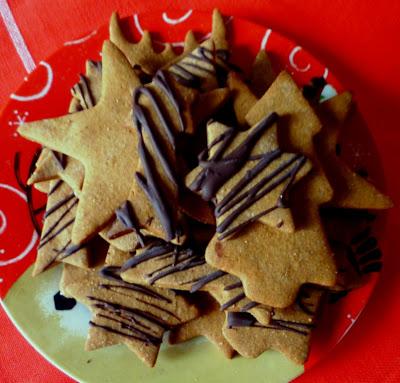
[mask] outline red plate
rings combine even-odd
[[[0,179],[0,200],[7,202],[2,204],[0,211],[0,298],[4,298],[21,275],[33,262],[35,258],[37,237],[32,225],[32,219],[40,223],[40,214],[35,210],[42,206],[45,200],[43,195],[18,183],[18,173],[23,183],[26,179],[37,146],[19,137],[16,132],[16,127],[24,122],[66,114],[70,99],[70,88],[77,82],[79,73],[84,71],[84,64],[87,59],[100,60],[100,52],[103,40],[108,37],[107,27],[103,27],[78,40],[66,42],[56,53],[40,63],[36,70],[30,74],[19,89],[13,94],[0,119],[0,162],[1,166]],[[247,71],[259,49],[267,49],[276,71],[284,69],[290,72],[299,86],[309,83],[311,77],[324,76],[330,88],[325,91],[342,91],[345,87],[341,85],[327,67],[319,62],[296,43],[269,29],[244,20],[226,17],[233,49],[232,60]],[[339,342],[352,326],[362,311],[376,283],[377,274],[373,274],[366,285],[352,292],[335,304],[327,305],[320,325],[313,339],[310,357],[305,366],[306,370],[320,359]],[[145,29],[156,31],[154,35],[161,50],[163,41],[172,42],[179,50],[187,29],[193,29],[199,38],[205,38],[210,28],[210,16],[200,12],[190,11],[175,19],[164,13],[136,15],[124,20],[124,27],[129,38],[137,41]],[[380,183],[380,169],[373,143],[362,117],[358,115],[352,128],[343,139],[343,153],[352,166],[367,168],[371,177]],[[29,212],[27,197],[31,192],[33,204]]]

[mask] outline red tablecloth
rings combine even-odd
[[[242,17],[271,27],[300,43],[322,61],[327,64],[344,85],[354,91],[360,109],[369,125],[375,129],[383,129],[377,145],[383,145],[390,154],[383,166],[398,166],[400,162],[399,154],[400,144],[393,138],[399,135],[400,86],[400,2],[396,0],[375,1],[337,0],[333,1],[311,0],[306,1],[286,0],[275,1],[269,0],[237,1],[181,0],[171,1],[75,0],[54,1],[46,0],[0,0],[0,11],[3,18],[0,22],[0,106],[6,101],[9,95],[20,83],[32,63],[38,62],[56,50],[63,42],[81,36],[107,21],[112,11],[116,9],[123,15],[139,12],[174,9],[189,9],[210,10],[216,6],[224,13]],[[385,265],[380,282],[367,308],[343,342],[323,361],[305,375],[299,378],[299,382],[400,382],[400,309],[398,298],[400,294],[400,281],[398,277],[398,245],[394,240],[384,258]],[[29,346],[0,309],[0,383],[72,382],[72,381],[47,362]],[[400,201],[400,177],[391,177],[387,182],[390,193],[399,207]],[[28,49],[27,53],[14,35],[14,42],[10,37],[8,27],[17,25]],[[400,229],[400,215],[392,213],[390,223]]]

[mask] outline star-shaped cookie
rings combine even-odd
[[[303,156],[282,151],[278,145],[276,122],[280,119],[273,111],[251,128],[243,132],[217,122],[208,123],[207,130],[208,147],[199,157],[199,166],[186,177],[186,184],[192,191],[201,195],[204,200],[213,200],[216,206],[215,211],[217,226],[216,230],[219,239],[227,238],[235,234],[249,224],[259,220],[264,223],[278,228],[285,231],[292,232],[294,227],[290,211],[287,207],[287,202],[289,190],[296,182],[307,174],[311,167],[311,163]]]
[[[329,203],[330,206],[341,208],[368,209],[386,209],[393,206],[392,201],[367,180],[351,170],[336,153],[336,149],[338,144],[338,138],[341,128],[348,117],[351,110],[352,102],[352,95],[348,92],[344,92],[320,104],[318,109],[320,117],[324,125],[322,131],[316,138],[316,146],[318,150],[318,154],[329,179],[334,187],[334,194],[333,198]]]
[[[234,350],[225,338],[222,331],[225,320],[225,313],[219,309],[218,303],[212,298],[206,295],[202,295],[200,298],[198,295],[196,302],[200,302],[201,315],[197,318],[176,327],[170,332],[169,339],[170,344],[178,344],[199,336],[204,336],[218,348],[227,358],[231,359],[234,355],[235,351]]]
[[[73,114],[53,119],[44,120],[23,125],[18,129],[21,135],[59,152],[64,153],[81,161],[85,168],[85,177],[72,235],[72,241],[76,244],[82,243],[105,226],[113,216],[115,211],[127,197],[133,181],[134,171],[137,167],[138,158],[134,155],[137,145],[137,135],[131,120],[132,105],[131,101],[134,89],[141,85],[139,79],[122,53],[111,42],[106,41],[103,46],[103,70],[102,95],[98,104],[92,108]]]
[[[155,241],[146,248],[138,250],[135,255],[120,251],[114,247],[110,247],[106,259],[106,268],[121,268],[120,275],[126,282],[147,285],[152,285],[163,288],[170,288],[176,290],[183,290],[192,292],[205,291],[209,292],[221,305],[221,310],[238,311],[248,311],[252,314],[262,323],[269,323],[270,315],[270,309],[260,304],[255,304],[244,295],[242,285],[238,278],[225,272],[216,269],[205,263],[204,257],[199,252],[188,247],[180,247],[159,241]]]
[[[77,160],[71,157],[65,156],[56,153],[44,147],[36,163],[36,168],[28,180],[28,184],[36,183],[47,180],[60,178],[67,182],[69,186],[71,186],[75,193],[79,194],[83,183],[84,171],[83,165]],[[102,67],[101,62],[96,62],[89,60],[86,63],[86,70],[84,75],[80,75],[78,83],[73,86],[71,90],[72,96],[69,109],[69,113],[73,113],[93,107],[100,100],[101,92]]]
[[[192,31],[188,32],[185,38],[184,51],[180,56],[173,51],[171,44],[166,44],[162,52],[158,53],[154,50],[150,32],[144,31],[142,38],[138,43],[132,43],[127,40],[120,27],[118,13],[113,13],[111,17],[109,28],[110,35],[110,39],[126,56],[132,66],[139,66],[145,72],[154,75],[159,68],[169,65],[173,60],[179,60],[198,46],[196,39]],[[214,10],[212,20],[212,26],[211,37],[215,44],[216,49],[223,50],[229,49],[226,40],[226,36],[225,25],[222,17],[218,10]]]
[[[71,236],[72,226],[74,222],[78,201],[72,190],[66,183],[61,180],[52,180],[49,185],[48,196],[46,208],[44,215],[45,219],[38,248],[37,255],[32,275],[35,276],[61,261],[75,265],[75,266],[87,268],[89,265],[89,256],[87,247],[76,248],[74,252],[66,253],[67,248],[71,245]]]
[[[307,298],[302,300],[306,306],[290,308],[288,314],[284,309],[274,315],[270,324],[266,325],[260,323],[247,313],[238,313],[230,312],[226,313],[227,318],[223,329],[223,333],[225,337],[235,350],[241,355],[248,358],[255,358],[268,349],[273,349],[281,352],[296,363],[300,364],[304,364],[308,356],[311,333],[314,326],[315,315],[321,298],[321,292],[317,290],[311,290]]]
[[[92,315],[88,337],[86,343],[86,350],[93,350],[121,343],[125,344],[145,363],[151,367],[155,364],[164,332],[174,326],[196,318],[199,314],[197,308],[171,290],[154,288],[131,284],[121,281],[117,274],[109,273],[100,278],[96,269],[84,270],[65,264],[61,284],[61,291],[65,296],[72,297],[89,307]]]
[[[259,98],[263,95],[276,78],[276,74],[272,67],[272,65],[268,55],[265,50],[260,50],[257,55],[252,65],[252,68],[250,76],[250,87],[255,96]]]
[[[199,95],[205,104],[213,106],[214,110],[227,99],[227,90],[216,90],[218,74],[217,68],[218,64],[213,41],[208,39],[192,52],[173,64],[165,70],[156,72],[151,83],[136,89],[133,101],[133,120],[138,136],[138,144],[137,151],[140,158],[139,165],[135,173],[135,181],[128,199],[133,208],[133,213],[140,229],[144,234],[154,236],[177,243],[182,243],[185,239],[183,216],[180,209],[175,209],[179,204],[179,193],[181,188],[179,177],[186,165],[182,157],[179,142],[185,135],[190,134],[194,131],[194,117],[200,121],[200,113],[192,114],[193,105]],[[208,90],[204,93],[199,93],[203,86]],[[213,83],[214,88],[210,88]]]
[[[314,168],[306,179],[298,184],[291,196],[290,204],[295,218],[296,232],[286,233],[256,222],[244,230],[239,237],[219,242],[217,234],[206,248],[206,261],[214,267],[238,276],[243,283],[245,294],[250,299],[274,307],[287,307],[293,303],[302,284],[313,283],[333,287],[336,277],[336,269],[331,251],[319,217],[319,206],[332,198],[332,189],[324,174],[316,156],[313,143],[313,136],[320,131],[321,125],[317,117],[288,73],[282,72],[268,90],[247,115],[248,122],[252,123],[275,110],[281,115],[283,124],[279,126],[280,142],[286,149],[298,151],[312,160]]]
[[[254,106],[258,99],[253,93],[245,82],[240,78],[239,74],[234,72],[230,72],[227,79],[227,84],[230,90],[233,103],[233,108],[235,112],[236,118],[239,124],[246,127],[246,120],[245,118],[250,109]]]

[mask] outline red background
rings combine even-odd
[[[190,1],[179,0],[173,2],[173,8],[209,10],[216,6],[225,14],[247,18],[276,30],[299,43],[329,67],[342,83],[354,92],[360,109],[374,135],[378,147],[385,149],[383,164],[387,178],[388,189],[398,207],[400,202],[400,182],[396,172],[399,162],[400,137],[398,113],[400,100],[400,2],[396,0],[387,0],[379,4],[375,1],[313,0],[304,1],[286,0],[265,1],[257,0],[250,1],[238,0],[233,4],[229,1],[194,0]],[[366,309],[350,332],[328,357],[297,380],[297,382],[400,382],[400,342],[398,297],[400,293],[398,250],[395,233],[400,227],[399,208],[390,213],[388,223],[391,238],[385,252],[384,267],[380,281]],[[35,62],[47,57],[66,41],[79,37],[107,22],[112,10],[117,10],[123,15],[139,12],[171,9],[170,2],[161,1],[71,0],[65,1],[31,0],[8,0],[10,7]],[[27,344],[0,308],[0,383],[72,382],[50,365]],[[11,92],[17,88],[26,73],[1,20],[0,23],[0,105],[4,104]]]

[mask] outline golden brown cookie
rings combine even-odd
[[[140,159],[137,170],[134,174],[135,178],[130,195],[128,199],[133,207],[133,214],[140,230],[144,233],[177,243],[181,243],[185,240],[184,223],[181,211],[175,208],[179,202],[179,195],[180,183],[179,178],[180,168],[184,166],[178,159],[179,150],[178,143],[179,137],[194,131],[194,125],[192,111],[192,107],[200,89],[204,86],[209,90],[212,84],[218,86],[218,77],[216,57],[214,52],[208,48],[212,42],[207,40],[192,52],[176,62],[164,71],[158,71],[150,84],[138,88],[135,92],[133,106],[133,116],[134,124],[138,134],[138,152]],[[221,102],[220,92],[208,92],[208,100],[215,98],[220,100],[212,103],[214,106]],[[222,100],[227,96],[224,90]]]
[[[184,88],[178,84],[170,74],[162,71],[158,71],[150,84],[135,91],[133,105],[133,120],[138,136],[138,154],[140,159],[129,199],[133,207],[134,214],[140,227],[152,235],[162,238],[169,241],[182,242],[184,238],[182,215],[179,210],[172,208],[178,204],[179,196],[179,182],[178,178],[179,170],[176,154],[177,150],[177,135],[191,130],[192,123],[190,108],[196,96],[195,90]]]
[[[59,173],[63,171],[64,167],[64,160],[61,155],[58,154],[47,148],[43,148],[36,162],[34,172],[30,176],[26,184],[31,185],[40,182],[47,181],[58,178]]]
[[[230,96],[230,92],[228,88],[218,88],[209,92],[203,93],[198,96],[192,108],[193,112],[193,116],[194,126],[198,126],[201,122],[206,121],[214,115],[228,100]]]
[[[257,98],[250,89],[245,83],[239,76],[236,72],[230,72],[227,80],[227,84],[232,94],[233,106],[237,120],[240,125],[245,126],[246,124],[246,120],[245,118],[247,114],[257,101]]]
[[[84,168],[80,161],[68,156],[58,154],[46,148],[44,148],[36,164],[36,168],[29,181],[37,182],[38,179],[45,178],[60,178],[66,182],[73,190],[75,194],[79,196],[82,187],[84,175]],[[86,70],[85,75],[80,75],[80,81],[72,89],[73,98],[72,98],[69,113],[75,112],[90,108],[97,104],[101,95],[101,75],[102,67],[101,62],[95,62],[90,60],[86,62]],[[120,236],[122,230],[125,234],[127,228],[120,223],[120,220],[116,220],[113,226],[108,227],[99,233],[100,235],[109,242],[122,250],[129,250],[135,248],[137,244],[134,236]],[[62,167],[59,159],[62,158]]]
[[[382,193],[373,185],[367,180],[351,170],[336,153],[336,148],[338,144],[338,138],[342,126],[351,111],[352,101],[352,95],[348,92],[344,92],[320,104],[318,109],[323,125],[323,129],[320,134],[316,137],[316,145],[319,157],[327,174],[328,178],[334,187],[334,194],[333,198],[329,203],[330,206],[341,208],[372,209],[386,209],[393,206],[391,199]]]
[[[275,111],[280,116],[278,134],[278,140],[281,147],[285,150],[301,153],[307,156],[312,162],[315,169],[312,173],[318,173],[317,181],[309,184],[313,185],[311,192],[310,199],[320,204],[330,201],[333,195],[333,190],[327,179],[319,162],[313,140],[314,136],[321,131],[321,123],[308,102],[303,96],[301,91],[297,86],[292,78],[288,73],[283,71],[277,77],[274,82],[267,91],[248,113],[246,119],[249,125],[253,125],[256,123],[268,113]]]
[[[207,202],[202,199],[196,194],[185,188],[182,192],[180,196],[180,207],[181,211],[189,217],[201,223],[215,226],[215,219],[212,207]]]
[[[150,34],[148,31],[145,31],[139,43],[132,43],[127,40],[121,30],[119,23],[119,16],[115,11],[111,17],[109,26],[110,40],[112,42],[122,51],[129,61],[132,66],[139,66],[144,71],[149,74],[154,74],[157,70],[175,59],[176,55],[173,50],[170,44],[167,44],[162,52],[158,53],[154,50]]]
[[[142,38],[139,43],[132,43],[127,40],[121,30],[117,13],[113,13],[111,17],[109,29],[110,35],[110,39],[126,56],[132,66],[139,66],[145,72],[149,74],[155,74],[157,70],[168,65],[175,60],[180,60],[183,56],[175,54],[170,44],[165,44],[165,48],[162,52],[158,53],[154,50],[150,34],[148,31],[144,31]],[[228,49],[228,45],[226,38],[225,24],[221,15],[216,9],[213,13],[213,18],[211,38],[214,42],[216,49],[224,50]],[[188,54],[198,46],[197,42],[192,31],[189,31],[186,36],[183,55]]]
[[[35,183],[46,180],[60,178],[67,182],[71,186],[75,193],[79,193],[82,186],[84,174],[84,169],[81,163],[75,159],[55,153],[44,147],[37,161],[35,170],[28,180],[28,184]],[[88,60],[86,63],[86,68],[85,75],[80,75],[80,79],[78,83],[74,85],[71,91],[73,96],[70,104],[69,113],[77,112],[94,106],[99,101],[101,94],[101,75],[102,67],[101,63]]]
[[[233,357],[235,352],[223,335],[222,330],[225,320],[225,312],[220,311],[218,303],[212,298],[206,295],[202,295],[201,298],[196,297],[196,304],[200,303],[201,315],[197,318],[176,327],[170,332],[169,339],[170,344],[176,344],[181,343],[199,336],[204,336],[218,348],[229,360]]]
[[[193,170],[186,178],[186,185],[194,192],[199,194],[206,201],[213,200],[216,205],[215,212],[217,225],[216,230],[219,239],[224,239],[236,234],[247,225],[258,220],[265,224],[290,232],[294,230],[290,209],[287,208],[287,200],[290,188],[310,170],[311,164],[304,156],[290,153],[284,153],[279,147],[277,140],[277,130],[276,122],[280,119],[276,113],[271,112],[251,128],[243,132],[217,122],[210,122],[207,127],[207,133],[208,147],[199,157],[200,162],[199,167]]]
[[[72,234],[72,241],[76,244],[81,243],[104,227],[113,216],[115,211],[127,197],[133,180],[125,174],[132,174],[137,167],[137,157],[132,155],[135,151],[137,140],[137,135],[130,119],[131,111],[131,99],[134,89],[140,86],[140,82],[128,62],[120,51],[111,42],[105,41],[103,48],[103,72],[102,95],[99,103],[92,108],[73,114],[53,119],[44,120],[23,125],[19,130],[20,134],[55,150],[64,153],[81,161],[85,168],[85,177]],[[98,155],[102,155],[102,161],[98,160]]]
[[[296,363],[300,364],[304,364],[308,356],[311,331],[314,326],[315,315],[321,298],[321,293],[318,291],[309,295],[307,299],[307,306],[290,308],[291,312],[287,314],[284,309],[272,317],[271,324],[265,325],[261,324],[253,317],[247,313],[238,313],[228,312],[226,321],[223,329],[223,333],[225,337],[235,350],[241,355],[248,358],[255,358],[268,349],[273,349],[281,352]]]
[[[302,284],[307,283],[313,283],[326,286],[334,286],[336,279],[336,269],[332,252],[326,240],[320,223],[317,209],[307,207],[304,201],[296,200],[299,204],[303,201],[303,206],[299,206],[293,209],[295,216],[302,216],[301,221],[296,221],[297,230],[293,233],[286,233],[256,222],[242,232],[240,236],[224,241],[219,241],[215,236],[208,246],[206,253],[206,261],[215,267],[226,271],[239,277],[243,283],[246,296],[252,300],[274,307],[287,307],[293,303]]]
[[[98,103],[101,97],[102,69],[102,63],[89,60],[86,62],[86,66],[85,75],[80,75],[79,82],[72,87],[71,90],[72,96],[77,99],[78,99],[81,109],[87,109],[91,108]]]
[[[250,87],[255,96],[259,98],[264,94],[276,78],[276,74],[272,67],[272,65],[267,53],[265,50],[260,50],[257,55],[252,65],[252,69],[250,77]]]
[[[358,287],[366,283],[370,273],[379,272],[382,266],[382,254],[377,239],[374,234],[375,225],[374,221],[376,217],[367,211],[358,210],[328,208],[324,208],[321,212],[323,223],[332,248],[335,254],[335,260],[337,264],[338,272],[336,285],[330,290],[348,291]]]
[[[47,194],[49,192],[50,186],[51,181],[43,181],[41,182],[35,183],[33,186],[38,190],[43,193]]]
[[[32,275],[35,276],[59,262],[65,262],[80,267],[87,268],[89,265],[89,254],[86,246],[76,248],[72,246],[71,239],[72,226],[75,220],[78,199],[74,194],[72,190],[66,183],[61,180],[50,181],[46,210],[44,214],[45,219],[38,248],[37,255]]]
[[[290,204],[295,220],[296,232],[287,233],[256,223],[245,229],[239,237],[224,241],[219,241],[216,235],[206,250],[206,262],[217,268],[238,276],[243,283],[245,293],[248,298],[272,307],[287,307],[293,303],[300,287],[304,283],[313,283],[328,286],[334,286],[336,277],[336,269],[330,248],[319,217],[319,205],[330,200],[333,192],[320,166],[314,150],[313,137],[321,128],[319,120],[288,73],[282,72],[268,90],[247,115],[248,123],[254,123],[267,113],[277,112],[281,117],[279,128],[279,138],[286,149],[298,151],[311,159],[314,167],[309,176],[296,185],[291,195]]]
[[[95,269],[85,271],[72,266],[65,265],[61,285],[61,292],[65,295],[74,298],[89,307],[92,313],[89,332],[86,344],[87,351],[122,343],[126,344],[144,363],[153,367],[156,361],[163,334],[172,327],[198,317],[198,310],[194,305],[190,304],[182,297],[170,290],[147,287],[122,282],[118,276],[111,273],[100,277]]]
[[[216,269],[208,265],[201,254],[190,248],[183,248],[164,242],[157,241],[150,244],[145,248],[138,250],[135,255],[120,251],[110,246],[106,260],[108,266],[104,269],[121,267],[121,278],[128,282],[174,289],[195,292],[200,290],[209,292],[221,305],[221,310],[239,311],[248,311],[252,314],[262,323],[269,323],[270,313],[269,308],[251,301],[244,295],[242,285],[238,278]]]

